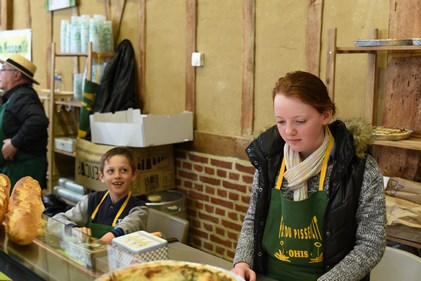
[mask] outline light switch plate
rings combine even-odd
[[[204,60],[204,54],[199,52],[193,52],[192,54],[192,58],[191,60],[192,66],[198,67],[203,66]]]

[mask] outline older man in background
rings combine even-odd
[[[22,56],[18,55],[13,55],[5,60],[0,60],[1,65],[0,72],[0,87],[3,91],[2,100],[2,104],[0,108],[0,143],[2,146],[0,157],[0,173],[4,173],[10,178],[12,187],[21,178],[25,176],[30,176],[39,181],[41,187],[46,188],[47,157],[48,129],[49,120],[46,115],[42,104],[37,93],[33,88],[33,83],[39,84],[34,78],[36,67],[33,63]]]

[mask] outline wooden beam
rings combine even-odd
[[[369,123],[373,124],[377,124],[377,115],[378,111],[377,108],[376,103],[378,99],[378,85],[377,80],[378,82],[377,67],[377,52],[367,54],[367,70],[368,68],[367,77],[367,89],[365,105],[365,118]],[[369,38],[378,39],[378,29],[372,29],[369,34]]]
[[[323,18],[323,0],[309,0],[308,11],[307,23],[306,42],[306,51],[307,71],[315,75],[319,76],[320,72],[320,65],[321,43],[322,20]]]
[[[146,43],[146,0],[139,0],[139,19],[138,24],[139,36],[138,41],[139,39],[139,51],[137,59],[138,63],[137,65],[138,77],[138,92],[139,106],[141,110],[144,108],[145,84],[145,72],[146,64],[145,66],[146,59],[145,61]]]
[[[245,150],[252,140],[247,138],[216,135],[208,133],[195,131],[194,134],[194,141],[192,142],[175,144],[175,148],[199,152],[209,154],[228,157],[232,157],[244,160],[248,160]]]
[[[187,16],[186,25],[187,23],[186,30],[186,77],[185,110],[195,113],[195,76],[196,78],[195,68],[191,64],[191,57],[192,53],[196,50],[196,39],[197,17],[197,0],[186,0],[186,18]]]
[[[27,15],[26,22],[25,21],[26,28],[29,28],[29,30],[32,26],[31,9],[30,0],[26,0],[23,4],[24,6],[25,14]]]
[[[80,72],[80,58],[76,56],[72,58],[72,75]],[[78,16],[80,15],[79,10],[79,6],[77,5],[74,7],[72,7],[72,16]],[[72,78],[73,80],[73,77]]]
[[[13,2],[10,1],[12,0],[0,0],[0,6],[1,4],[0,11],[0,30],[8,30],[12,28],[13,14]]]
[[[111,18],[111,0],[104,0],[104,6],[105,16],[107,20],[110,20]]]
[[[336,28],[332,28],[328,30],[328,40],[327,57],[326,74],[325,81],[328,91],[330,98],[334,101],[335,82],[336,60],[336,46],[337,30]]]
[[[126,2],[126,0],[119,0],[118,3],[118,7],[114,10],[115,12],[112,18],[112,26],[113,30],[114,42],[118,42],[118,40],[122,18],[123,15]]]
[[[252,134],[253,128],[254,106],[254,89],[255,67],[255,11],[256,7],[255,0],[244,0],[243,5],[243,40],[242,85],[241,117],[241,130],[243,136],[248,136]]]
[[[52,31],[53,21],[53,11],[46,13],[47,27],[47,46],[45,49],[46,73],[45,71],[46,77],[46,87],[49,88],[52,86],[51,71],[52,73],[52,58],[51,60],[53,49],[52,50],[53,40],[53,35]],[[54,153],[51,148],[54,147],[54,141],[52,136],[52,129],[53,125],[51,122],[48,127],[48,135],[49,133],[48,143],[47,160],[48,158],[47,181],[47,187],[49,192],[52,192],[53,188],[52,183],[53,179],[53,157]],[[50,120],[53,113],[53,98],[50,92],[47,102],[47,115]]]
[[[47,46],[45,56],[46,54],[46,64],[44,65],[51,66],[51,54],[52,50],[51,48],[53,41],[53,15],[54,11],[52,11],[46,13],[47,27]],[[51,85],[51,71],[52,71],[51,67],[46,67],[46,83],[47,87]]]

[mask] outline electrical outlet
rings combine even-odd
[[[204,60],[204,54],[199,52],[193,52],[192,54],[192,58],[191,60],[192,66],[199,67],[203,66]]]

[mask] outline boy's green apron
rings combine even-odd
[[[31,175],[30,176],[38,181],[40,185],[44,184],[45,180],[45,175],[47,167],[47,161],[46,156],[38,156],[22,151],[19,148],[12,161],[6,160],[3,157],[3,156],[0,150],[0,172],[6,174],[9,178],[11,182],[11,187],[13,188],[16,182],[23,177]],[[2,147],[3,142],[6,138],[4,134],[3,127],[3,119],[4,113],[8,105],[9,101],[0,106],[0,143]]]
[[[276,188],[272,189],[271,198],[263,239],[263,246],[267,256],[267,274],[269,277],[284,281],[311,281],[315,280],[322,275],[323,249],[322,240],[322,231],[325,213],[327,208],[328,200],[327,192],[323,188],[327,170],[328,160],[333,144],[333,138],[329,132],[329,143],[324,157],[319,184],[319,192],[313,193],[306,199],[299,201],[293,201],[286,198],[281,194],[280,190],[282,183],[285,170],[285,160],[283,161],[277,183]]]
[[[107,191],[104,195],[100,202],[95,209],[91,216],[87,225],[91,230],[91,236],[99,239],[105,234],[111,231],[115,228],[118,219],[126,207],[132,194],[130,190],[128,194],[128,195],[118,212],[113,221],[112,225],[108,225],[95,223],[93,221],[99,210],[101,205],[108,195],[110,191]]]

